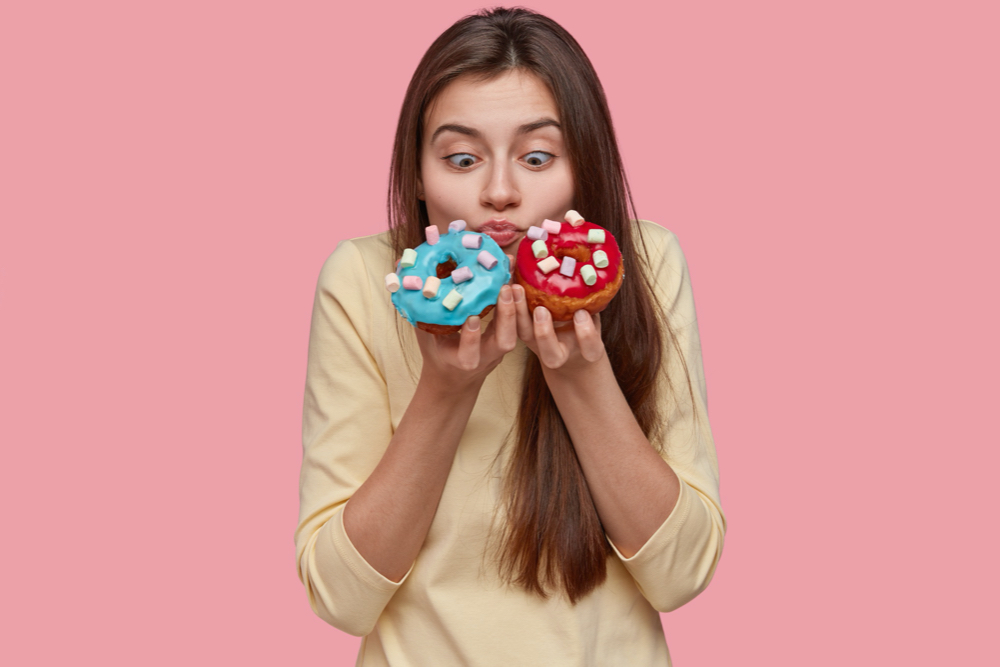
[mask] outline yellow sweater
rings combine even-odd
[[[678,400],[664,399],[663,455],[681,481],[679,498],[671,514],[640,550],[629,559],[616,550],[608,562],[606,582],[574,606],[558,593],[546,601],[501,583],[485,547],[498,504],[504,456],[496,457],[514,423],[527,350],[522,341],[486,379],[463,435],[425,543],[408,573],[398,584],[381,575],[355,550],[342,523],[343,507],[379,462],[415,391],[422,361],[412,328],[396,314],[382,281],[394,262],[387,232],[341,242],[323,265],[319,278],[312,317],[304,403],[299,522],[294,536],[298,571],[314,613],[332,626],[364,638],[356,665],[370,667],[481,666],[660,666],[671,664],[658,612],[674,610],[697,596],[710,582],[722,552],[725,524],[718,493],[718,466],[707,416],[706,395],[695,308],[685,259],[675,235],[651,222],[638,222],[649,249],[658,293],[680,342],[692,381],[697,411],[692,411],[679,358],[670,352],[666,369],[680,389]]]

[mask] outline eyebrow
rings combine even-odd
[[[457,124],[443,124],[436,129],[431,138],[430,143],[433,143],[441,133],[448,131],[454,132],[476,138],[480,138],[481,134],[478,130],[465,126]],[[537,121],[521,125],[516,132],[517,136],[529,133],[541,128],[551,126],[561,129],[561,125],[556,120],[548,118],[544,118]]]

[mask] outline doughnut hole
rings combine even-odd
[[[586,262],[591,259],[591,251],[588,245],[579,244],[567,247],[560,247],[558,246],[553,248],[553,256],[560,260],[566,256],[572,257],[579,263]]]
[[[454,269],[457,268],[457,264],[451,257],[447,261],[440,263],[436,266],[436,274],[439,279],[443,280],[450,276]]]

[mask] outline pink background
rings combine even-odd
[[[232,2],[96,2],[8,2],[0,15],[0,294],[3,316],[0,510],[4,526],[1,663],[23,665],[210,665],[352,665],[360,641],[324,624],[311,612],[294,563],[301,408],[310,312],[318,270],[339,239],[381,231],[393,128],[409,75],[434,36],[478,5],[465,2],[408,3]],[[704,595],[663,619],[676,665],[980,664],[992,655],[998,590],[996,525],[997,413],[997,250],[1000,196],[997,4],[990,2],[818,2],[582,3],[575,1],[531,4],[563,24],[583,44],[606,86],[640,214],[677,232],[690,264],[698,308],[729,535],[717,577]]]

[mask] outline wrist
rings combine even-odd
[[[474,402],[486,377],[468,377],[462,378],[448,377],[430,370],[425,366],[421,373],[416,391],[437,399],[453,402],[458,399],[465,397],[471,397]]]
[[[576,364],[566,364],[558,368],[553,369],[541,364],[545,380],[551,385],[560,384],[582,388],[609,381],[617,383],[607,355],[605,353],[599,360],[592,362],[580,358]]]

